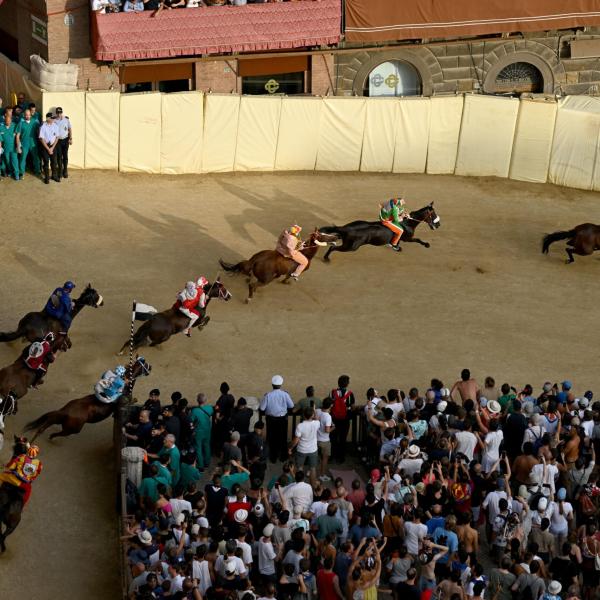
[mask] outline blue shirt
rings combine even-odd
[[[433,517],[426,522],[426,524],[428,531],[428,535],[432,535],[438,529],[443,529],[445,524],[445,518],[441,516],[439,517]]]
[[[446,530],[442,527],[438,527],[433,533],[434,543],[444,545],[449,548],[448,553],[439,559],[438,558],[438,562],[445,564],[449,561],[450,556],[458,550],[458,539],[457,535],[453,532]],[[445,536],[446,538],[445,542],[439,541],[441,537]]]
[[[275,389],[265,394],[260,404],[259,409],[264,412],[267,416],[274,417],[282,417],[287,415],[288,410],[294,407],[292,399],[286,391],[279,389]]]
[[[349,536],[354,546],[357,546],[362,538],[369,538],[367,537],[377,538],[381,537],[381,534],[377,528],[370,526],[361,527],[360,525],[353,525],[349,531]]]

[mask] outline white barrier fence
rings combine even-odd
[[[115,92],[76,92],[43,94],[43,113],[60,105],[72,121],[75,135],[69,162],[75,168],[117,169],[121,171],[172,174],[248,171],[314,170],[446,174],[507,177],[530,182],[549,182],[576,188],[600,190],[599,142],[600,134],[600,98],[573,96],[556,101],[549,99],[519,99],[479,95],[425,98],[308,98],[203,94],[199,92],[123,94]]]

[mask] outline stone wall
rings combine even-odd
[[[423,95],[477,91],[494,93],[496,76],[507,65],[516,62],[530,62],[542,73],[545,94],[600,94],[600,58],[570,59],[569,41],[576,39],[591,39],[600,37],[600,30],[586,30],[585,34],[570,32],[556,32],[552,34],[536,36],[514,36],[483,41],[478,39],[426,44],[419,46],[397,46],[380,50],[364,50],[357,47],[356,52],[336,55],[336,95],[362,95],[365,82],[371,70],[381,63],[390,60],[400,60],[413,64],[421,78]]]

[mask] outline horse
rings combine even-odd
[[[8,536],[13,533],[20,522],[24,503],[24,489],[7,483],[4,483],[0,485],[0,554],[6,552],[6,546],[5,541]],[[26,438],[14,435],[15,442],[13,448],[13,458],[27,452],[29,445]]]
[[[600,249],[600,226],[595,224],[587,223],[579,225],[572,229],[567,231],[558,231],[547,235],[543,238],[542,249],[542,254],[548,254],[550,245],[555,242],[561,240],[567,240],[565,250],[568,256],[565,264],[570,264],[574,262],[573,254],[584,256],[590,255],[595,251]]]
[[[5,417],[13,415],[17,413],[17,406],[15,397],[12,393],[8,393],[5,397],[0,397],[0,452],[4,446],[4,431],[5,425],[4,421]]]
[[[242,261],[236,264],[226,263],[220,258],[219,262],[223,270],[234,273],[242,273],[248,276],[249,294],[245,303],[249,303],[258,287],[265,286],[281,276],[285,276],[283,283],[287,283],[298,264],[293,259],[285,257],[275,250],[263,250],[253,255],[250,259]],[[315,229],[300,251],[309,261],[304,271],[309,269],[311,261],[317,253],[319,247],[335,243],[336,236],[328,235]]]
[[[342,239],[342,244],[330,247],[324,257],[325,262],[329,262],[331,253],[335,251],[344,252],[355,251],[360,247],[364,245],[382,246],[391,243],[394,233],[378,221],[371,222],[363,221],[355,221],[342,226],[328,226],[319,228],[319,232],[338,235]],[[408,243],[415,242],[429,249],[430,244],[415,237],[415,229],[421,223],[427,223],[432,230],[438,229],[442,223],[433,206],[433,202],[420,209],[411,212],[409,217],[402,221],[406,228],[399,241]]]
[[[38,340],[44,337],[48,332],[52,332],[57,336],[64,328],[58,319],[53,318],[43,310],[38,312],[31,312],[27,314],[19,321],[17,329],[12,332],[0,332],[0,342],[8,342],[23,338],[30,342]],[[89,283],[78,298],[74,300],[73,305],[72,318],[74,319],[85,306],[97,308],[103,305],[103,298]]]
[[[36,373],[25,364],[25,359],[27,355],[27,348],[25,348],[19,357],[11,364],[0,370],[0,396],[5,396],[10,393],[18,400],[27,394],[28,390],[33,384],[36,378]],[[52,353],[47,355],[45,363],[47,369],[51,360],[49,357],[60,350],[64,352],[72,346],[68,334],[63,333],[57,335],[52,345]]]
[[[172,307],[155,314],[141,325],[135,333],[133,339],[133,351],[144,345],[156,346],[165,342],[173,335],[181,332],[188,327],[190,319],[176,308]],[[229,301],[233,297],[218,277],[213,284],[208,284],[203,287],[207,299],[204,314],[212,298],[218,298],[225,301]],[[210,320],[210,317],[204,315],[193,324],[200,330],[204,328]],[[126,340],[117,355],[122,355],[130,344],[130,340]]]
[[[100,402],[93,393],[80,398],[72,400],[58,410],[48,412],[26,425],[25,431],[37,430],[33,437],[32,442],[50,426],[57,425],[63,427],[61,431],[52,433],[49,437],[50,441],[56,437],[66,437],[80,432],[86,423],[97,423],[104,420],[113,414],[118,406],[130,403],[134,386],[138,377],[148,376],[153,368],[143,357],[137,356],[132,368],[130,381],[125,391],[116,402],[106,403]]]

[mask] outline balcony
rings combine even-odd
[[[197,8],[186,8],[162,11],[155,16],[153,12],[104,14],[92,13],[92,43],[95,59],[99,61],[120,61],[248,52],[286,50],[305,47],[337,44],[341,34],[341,0],[304,1]]]

